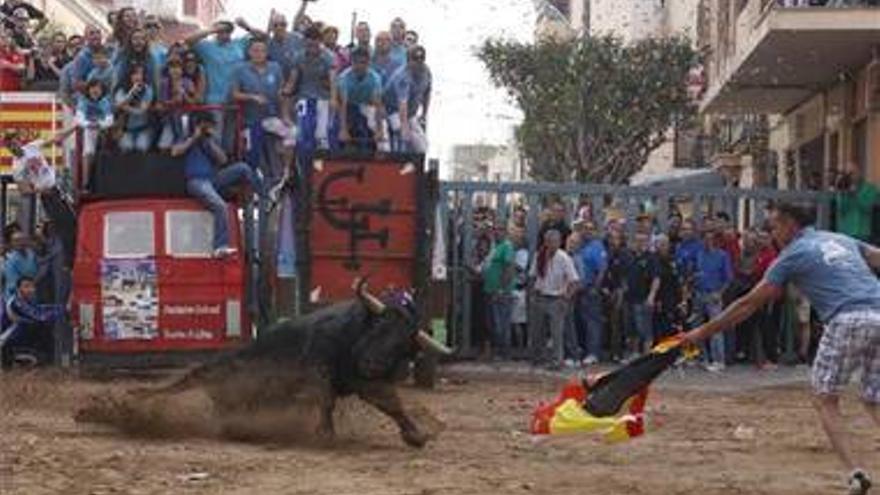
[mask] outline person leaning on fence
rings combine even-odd
[[[686,342],[701,342],[744,321],[764,305],[779,298],[789,282],[797,287],[812,305],[826,326],[811,370],[814,400],[823,428],[840,460],[851,473],[848,481],[851,494],[863,495],[868,493],[871,483],[861,461],[852,450],[839,403],[840,395],[856,371],[861,375],[860,397],[876,428],[880,429],[880,282],[873,272],[880,267],[880,249],[844,235],[814,229],[815,214],[811,209],[797,204],[779,203],[774,208],[770,216],[774,241],[783,248],[777,259],[754,289],[730,305],[724,312],[686,335]]]
[[[391,146],[393,151],[424,153],[427,149],[426,129],[432,89],[432,74],[426,63],[426,51],[422,46],[416,46],[408,51],[406,62],[390,78],[384,88],[386,101],[389,105],[389,118],[391,134]],[[394,60],[394,46],[392,41],[391,59]]]
[[[352,144],[355,148],[364,149],[387,148],[385,128],[385,111],[382,99],[382,86],[380,76],[370,68],[370,53],[362,48],[356,48],[352,54],[352,65],[337,77],[338,95],[338,112],[340,124],[339,138],[343,145]]]
[[[537,254],[530,272],[533,295],[531,316],[529,320],[529,343],[531,347],[533,365],[547,364],[550,368],[559,369],[563,361],[563,342],[566,314],[569,307],[568,301],[574,292],[578,281],[578,276],[572,258],[561,248],[562,242],[561,234],[555,230],[545,232],[543,245]],[[547,340],[549,335],[551,349],[548,354]]]
[[[184,156],[186,184],[188,193],[202,203],[212,213],[214,224],[214,236],[213,240],[214,254],[219,257],[232,255],[237,251],[230,246],[229,219],[228,207],[222,196],[232,188],[241,185],[248,185],[259,197],[262,206],[266,196],[263,181],[259,174],[247,163],[241,162],[226,166],[218,171],[214,168],[224,166],[228,161],[226,154],[216,139],[216,118],[212,112],[197,112],[193,118],[193,130],[191,136],[171,148],[171,155],[177,157]]]
[[[117,88],[114,97],[114,102],[118,118],[117,123],[121,129],[121,136],[118,141],[119,149],[124,152],[147,152],[152,145],[153,133],[149,111],[153,103],[154,92],[147,78],[146,68],[138,64],[128,65],[128,73],[127,80]]]

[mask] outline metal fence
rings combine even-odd
[[[480,352],[474,340],[473,312],[482,308],[474,308],[474,290],[481,290],[474,282],[473,264],[475,260],[476,230],[473,219],[478,209],[489,208],[495,212],[496,221],[508,221],[516,205],[526,208],[526,239],[530,255],[534,255],[538,243],[539,213],[550,201],[561,201],[566,205],[570,221],[577,212],[578,207],[588,203],[592,206],[593,220],[601,226],[611,217],[626,219],[626,229],[632,230],[635,217],[649,210],[656,219],[662,232],[666,230],[670,214],[675,211],[701,225],[705,218],[724,210],[741,229],[759,225],[763,222],[771,204],[776,201],[795,201],[815,205],[819,228],[830,228],[832,194],[824,193],[759,189],[612,186],[587,184],[441,182],[438,203],[438,217],[447,249],[446,270],[448,286],[447,325],[450,342],[458,348],[462,357],[473,357]]]

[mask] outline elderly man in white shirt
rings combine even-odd
[[[573,260],[561,247],[561,233],[556,230],[549,230],[544,234],[543,245],[531,267],[530,275],[533,282],[532,314],[529,323],[529,341],[532,348],[532,360],[535,365],[547,363],[549,368],[560,369],[563,362],[563,336],[567,312],[570,311],[568,300],[573,294],[579,279]],[[551,353],[548,357],[546,343],[548,332],[552,343]]]

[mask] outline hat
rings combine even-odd
[[[13,17],[19,18],[22,19],[29,19],[30,17],[27,10],[22,7],[20,7],[13,10]]]

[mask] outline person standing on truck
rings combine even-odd
[[[189,194],[202,203],[213,214],[214,226],[213,247],[215,256],[222,257],[233,255],[236,251],[230,244],[229,233],[229,208],[221,195],[233,187],[245,184],[250,186],[258,195],[262,204],[266,196],[262,178],[248,163],[240,162],[226,166],[217,172],[216,168],[224,165],[229,161],[216,136],[216,116],[210,112],[197,112],[193,118],[193,131],[189,137],[171,148],[171,155],[175,157],[183,157],[185,162],[186,188]]]
[[[231,38],[236,26],[231,22],[223,20],[214,23],[211,29],[196,33],[185,40],[186,44],[197,54],[202,62],[207,84],[207,90],[204,98],[207,105],[226,105],[230,102],[235,72],[245,59],[245,53],[248,42],[248,37]],[[235,124],[234,113],[228,113],[221,110],[215,110],[215,120],[224,150],[231,150],[235,137]],[[212,35],[214,39],[205,39]]]

